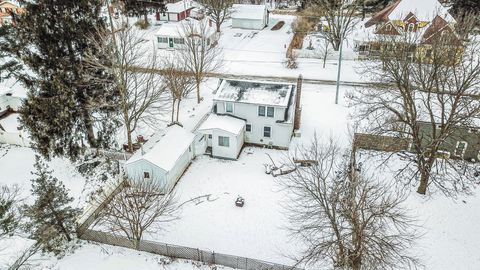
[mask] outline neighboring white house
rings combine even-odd
[[[232,6],[233,12],[231,16],[232,20],[232,27],[235,28],[248,29],[257,30],[261,30],[267,26],[269,22],[269,12],[266,5],[254,5],[236,4]]]
[[[24,129],[20,126],[19,119],[19,114],[14,112],[14,111],[10,109],[0,112],[0,143],[11,144],[13,145],[26,146],[26,147],[30,146],[30,141],[27,134],[22,130]]]
[[[211,150],[211,156],[216,157],[231,159],[237,159],[243,146],[245,138],[245,130],[246,124],[245,120],[226,115],[221,115],[211,114],[201,125],[196,132],[203,134],[207,144],[207,149]]]
[[[190,18],[179,22],[170,22],[162,24],[157,32],[155,33],[157,45],[157,48],[162,49],[175,49],[180,47],[184,45],[186,38],[199,38],[201,35],[205,39],[208,45],[212,44],[217,41],[217,34],[215,29],[209,19],[199,20]]]
[[[170,3],[166,4],[166,11],[163,13],[156,13],[156,20],[159,21],[180,21],[185,19],[189,17],[192,10],[197,7],[197,3],[195,1],[189,0],[181,0],[179,1],[174,3]]]
[[[289,147],[294,128],[296,100],[296,89],[293,84],[283,83],[259,82],[236,80],[224,80],[220,85],[216,93],[213,101],[214,105],[213,110],[216,115],[230,115],[245,121],[245,142],[253,144],[264,145],[285,149]]]
[[[172,125],[165,130],[154,135],[125,163],[124,168],[126,174],[132,181],[154,181],[163,188],[164,192],[169,192],[174,186],[191,162],[195,155],[194,150],[194,134],[177,125]]]

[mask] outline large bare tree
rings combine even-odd
[[[308,4],[308,8],[304,11],[306,15],[316,17],[321,16],[321,20],[322,28],[320,32],[331,44],[334,50],[337,51],[340,49],[340,45],[348,34],[350,34],[355,26],[357,21],[355,14],[362,3],[362,0],[313,0]]]
[[[196,20],[190,20],[183,23],[181,31],[185,37],[184,40],[184,44],[177,50],[179,59],[182,61],[186,68],[193,77],[196,83],[197,103],[200,103],[202,99],[200,91],[200,85],[207,76],[221,67],[221,59],[220,55],[221,51],[217,44],[216,38],[211,35],[212,29],[209,24],[208,20],[194,21]]]
[[[467,38],[445,28],[445,31],[435,33],[427,38],[410,32],[402,36],[386,37],[378,41],[382,49],[378,52],[379,61],[365,61],[364,74],[389,85],[386,89],[360,89],[353,97],[353,103],[357,108],[357,117],[366,122],[368,132],[383,135],[394,136],[411,139],[411,154],[403,156],[411,162],[399,171],[398,178],[408,185],[413,181],[418,181],[417,193],[426,194],[428,187],[432,185],[449,195],[469,191],[472,183],[474,165],[462,159],[461,154],[453,159],[442,159],[444,143],[449,140],[463,141],[456,129],[476,126],[475,122],[480,116],[479,88],[480,84],[480,44],[477,39],[472,38],[464,45]],[[472,26],[471,22],[460,22],[457,28],[467,29]]]
[[[105,37],[101,39],[92,40],[96,45],[94,49],[103,51],[110,57],[107,59],[98,59],[94,53],[87,55],[88,68],[93,69],[106,70],[114,81],[114,86],[120,94],[119,113],[120,119],[125,129],[129,151],[133,152],[133,134],[140,125],[154,126],[158,123],[160,116],[166,113],[168,101],[161,83],[161,76],[152,70],[158,69],[159,65],[156,55],[156,48],[148,42],[143,32],[139,31],[136,27],[129,24],[128,19],[122,18],[115,22],[112,21],[111,30],[99,30],[108,32],[98,36]]]
[[[355,164],[354,153],[341,148],[332,139],[323,145],[316,137],[310,145],[298,147],[284,164],[296,168],[293,172],[280,178],[280,184],[286,188],[289,198],[285,205],[290,223],[289,229],[292,235],[304,243],[301,257],[295,258],[299,263],[319,269],[402,269],[415,268],[419,260],[409,251],[417,236],[415,220],[409,215],[403,205],[405,195],[395,190],[384,182],[358,168]],[[304,161],[304,166],[297,165],[299,160]]]
[[[111,231],[114,234],[119,234],[123,235],[129,239],[135,249],[138,249],[141,241],[146,233],[155,233],[164,229],[164,225],[176,219],[175,214],[178,208],[174,198],[174,193],[165,191],[163,186],[151,180],[127,180],[127,185],[117,194],[112,199],[106,194],[102,194],[96,198],[101,202],[111,199],[110,203],[106,206],[97,223]]]
[[[171,110],[171,123],[179,123],[180,104],[183,99],[188,97],[189,94],[195,89],[196,83],[194,79],[186,68],[183,62],[177,58],[173,57],[167,57],[162,60],[163,73],[163,83],[166,90],[170,93],[172,106]]]
[[[221,26],[224,22],[225,20],[229,18],[233,11],[232,6],[235,1],[233,0],[202,0],[201,3],[205,8],[207,12],[207,14],[215,23],[217,32],[221,32]]]

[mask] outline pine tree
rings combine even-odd
[[[163,0],[117,0],[123,4],[127,15],[131,16],[135,16],[139,17],[143,15],[145,23],[148,23],[148,14],[154,12],[166,12],[165,1]]]
[[[16,71],[20,70],[21,67],[15,59],[11,58],[8,53],[12,38],[15,38],[11,35],[13,26],[10,24],[5,24],[0,26],[0,83],[4,79],[10,78]]]
[[[34,167],[36,171],[31,173],[36,177],[32,181],[32,187],[31,191],[35,199],[34,204],[24,206],[23,214],[29,219],[26,223],[26,228],[38,245],[43,253],[52,253],[57,256],[61,257],[71,244],[74,238],[75,226],[75,218],[79,213],[79,209],[70,206],[74,199],[69,196],[67,190],[61,181],[51,175],[52,171],[49,170],[47,166],[37,154]]]
[[[16,230],[18,226],[20,219],[17,209],[16,205],[18,201],[19,190],[17,186],[10,187],[4,186],[0,186],[0,239],[6,236],[11,236]]]
[[[472,16],[476,17],[476,25],[480,27],[480,1],[478,0],[451,0],[450,3],[451,3],[451,7],[450,11],[456,18],[463,21],[465,16]]]
[[[97,29],[106,27],[100,15],[103,0],[39,0],[29,1],[23,0],[25,12],[17,17],[15,28],[16,40],[12,42],[9,53],[19,58],[25,69],[30,71],[18,76],[29,90],[21,112],[21,122],[28,129],[35,148],[45,157],[58,156],[67,156],[73,159],[77,158],[84,146],[97,147],[108,147],[112,142],[112,134],[117,125],[112,114],[116,113],[116,99],[119,93],[112,85],[112,80],[105,71],[84,68],[84,56],[92,47],[92,35],[99,33]],[[101,52],[96,52],[102,57]]]

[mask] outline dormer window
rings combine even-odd
[[[409,23],[408,26],[407,31],[409,32],[413,32],[415,27],[415,24],[413,23]]]
[[[392,28],[391,24],[387,24],[386,27],[386,31],[391,31],[392,29]]]

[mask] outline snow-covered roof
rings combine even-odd
[[[27,94],[27,90],[22,86],[20,82],[12,78],[0,81],[0,96],[3,95],[9,94],[14,97],[25,98],[26,98]]]
[[[445,19],[448,22],[455,22],[454,18],[450,15],[447,8],[443,6],[438,0],[401,0],[395,8],[391,12],[388,16],[389,20],[403,20],[410,12],[414,14],[419,21],[430,22],[438,15]]]
[[[202,131],[215,129],[219,129],[227,132],[236,135],[241,133],[245,126],[245,121],[237,118],[225,115],[221,115],[211,114],[201,125],[197,131]]]
[[[195,1],[189,0],[181,0],[179,1],[174,3],[170,3],[166,4],[166,12],[169,13],[179,13],[186,10],[193,8],[198,6],[198,5]]]
[[[186,19],[179,22],[166,22],[161,25],[159,29],[155,34],[157,36],[177,37],[181,38],[185,37],[185,30],[190,28],[189,23],[193,24],[193,28],[196,33],[201,33],[203,26],[208,37],[216,32],[215,28],[209,24],[208,19],[200,20],[189,18]]]
[[[165,130],[154,135],[148,141],[141,149],[137,150],[133,156],[126,162],[126,166],[140,160],[145,160],[169,172],[175,165],[177,161],[185,152],[190,146],[194,140],[194,134],[177,125],[173,125]]]
[[[264,5],[256,5],[238,4],[234,4],[232,7],[233,11],[234,10],[231,16],[232,18],[237,19],[263,19],[265,11],[268,8]]]
[[[224,80],[220,86],[213,100],[237,102],[238,103],[246,103],[277,106],[287,107],[288,105],[290,96],[294,85],[286,83],[260,82],[237,80]]]
[[[18,132],[18,128],[20,125],[18,119],[19,118],[19,114],[17,113],[11,113],[13,114],[9,114],[5,117],[0,119],[0,130],[2,130],[6,132],[14,133]]]

